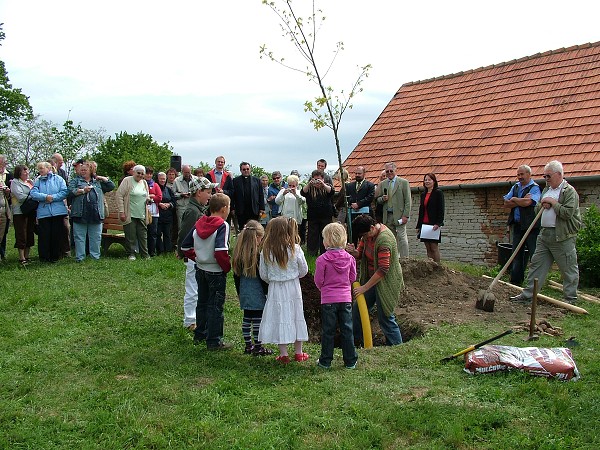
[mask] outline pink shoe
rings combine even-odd
[[[301,362],[305,361],[309,359],[309,355],[306,353],[296,353],[294,357],[295,361],[300,362]]]
[[[274,359],[282,364],[286,364],[290,363],[290,359],[288,355],[284,355],[286,356],[279,356]]]

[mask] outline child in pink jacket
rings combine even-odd
[[[347,234],[344,226],[339,223],[330,223],[322,231],[326,252],[317,258],[314,280],[321,293],[322,330],[321,337],[322,348],[320,357],[317,361],[317,366],[326,369],[330,368],[334,351],[334,338],[337,326],[339,326],[342,339],[342,351],[345,368],[354,369],[358,358],[354,343],[352,313],[352,296],[351,285],[356,279],[356,260],[344,250],[347,240]]]

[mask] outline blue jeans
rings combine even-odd
[[[536,246],[536,242],[540,228],[533,228],[527,238],[524,244],[519,251],[512,263],[510,279],[510,283],[520,286],[522,285],[524,279],[525,269],[529,261],[535,252]],[[512,234],[512,248],[516,249],[526,230],[522,230],[519,224],[513,225],[511,230]],[[526,247],[528,251],[528,257],[525,256],[525,251]]]
[[[196,280],[198,284],[198,299],[196,309],[196,321],[195,340],[199,340],[206,339],[207,348],[217,347],[222,343],[224,319],[224,309],[226,282],[226,274],[222,272],[210,272],[196,267]]]
[[[356,363],[358,356],[354,345],[354,341],[352,319],[352,303],[330,303],[321,305],[322,330],[321,339],[321,354],[319,358],[320,364],[329,367],[333,359],[334,347],[334,339],[337,326],[339,325],[341,336],[342,353],[345,366],[352,366]]]
[[[377,311],[378,321],[386,339],[386,345],[397,345],[403,342],[400,330],[393,313],[389,316],[385,316],[376,290],[376,285],[364,293],[366,301],[367,307],[370,310],[376,303],[377,307]],[[360,316],[357,305],[356,304],[353,311],[354,327],[354,334],[355,342],[363,342],[362,328]]]
[[[92,224],[77,222],[73,222],[73,234],[75,245],[76,261],[84,261],[86,254],[86,235],[89,239],[89,253],[92,258],[96,260],[100,258],[100,249],[102,228],[103,224],[101,223],[90,223]]]

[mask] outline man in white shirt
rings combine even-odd
[[[522,303],[529,303],[533,295],[534,278],[538,278],[540,287],[544,285],[548,273],[553,263],[556,262],[562,275],[564,302],[573,303],[577,300],[577,288],[579,281],[576,246],[576,236],[582,224],[579,206],[579,197],[576,191],[564,178],[563,165],[555,160],[548,163],[545,167],[543,176],[547,184],[541,195],[541,199],[535,210],[536,214],[543,207],[541,219],[541,230],[538,238],[535,252],[531,260],[527,280],[527,286],[522,293],[510,299]]]

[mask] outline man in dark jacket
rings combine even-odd
[[[346,184],[346,194],[348,197],[348,203],[350,214],[350,222],[351,224],[355,217],[361,214],[371,214],[370,206],[374,198],[375,190],[375,184],[365,179],[365,167],[359,166],[355,171],[355,181]],[[358,241],[358,237],[353,235],[354,244],[356,245]]]
[[[332,219],[331,199],[334,193],[334,188],[324,181],[324,173],[319,169],[312,171],[310,180],[301,190],[301,195],[306,198],[308,227],[307,250],[310,255],[318,255],[325,252],[325,248],[323,242],[322,231],[327,224],[331,223]]]
[[[233,195],[231,199],[231,210],[235,215],[237,219],[239,230],[242,230],[248,220],[258,220],[264,211],[264,193],[259,178],[251,175],[251,168],[250,164],[246,162],[241,162],[240,167],[241,175],[234,178],[233,183]]]
[[[192,331],[196,329],[196,308],[198,296],[198,287],[195,275],[195,262],[186,258],[181,250],[183,241],[189,232],[194,228],[195,224],[199,218],[206,214],[212,191],[218,184],[212,183],[207,179],[203,177],[199,177],[190,182],[189,188],[191,197],[182,216],[181,224],[179,230],[178,245],[177,252],[179,258],[185,260],[186,268],[184,304],[184,326]]]

